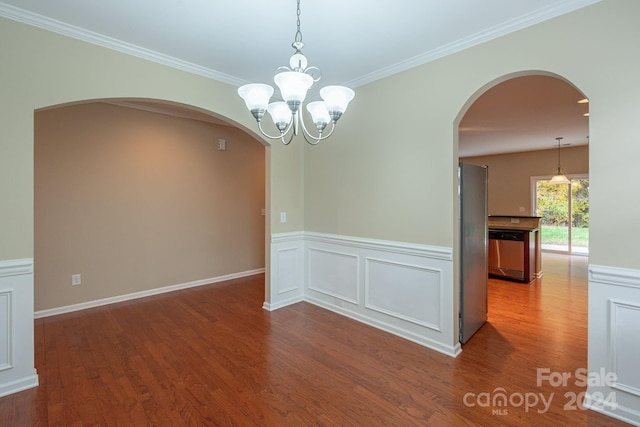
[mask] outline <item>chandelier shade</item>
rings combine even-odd
[[[273,102],[268,105],[267,109],[273,121],[277,128],[281,131],[284,129],[286,129],[292,118],[292,113],[288,105],[284,102],[280,101],[281,102]]]
[[[275,90],[271,86],[264,84],[248,84],[239,88],[238,91],[239,95],[243,98],[248,109],[255,116],[258,112],[261,118],[267,108],[270,98]]]
[[[350,101],[354,98],[355,94],[354,91],[346,87],[340,86],[328,86],[320,89],[320,95],[325,102],[326,102],[328,111],[336,111],[342,113],[345,111]]]
[[[282,97],[287,104],[291,105],[291,103],[302,103],[306,96],[308,89],[313,85],[313,78],[309,75],[304,73],[293,71],[288,71],[286,72],[281,72],[275,75],[274,80],[280,91]]]
[[[300,108],[304,102],[308,91],[316,81],[320,80],[320,70],[316,67],[309,67],[307,59],[301,51],[304,45],[300,28],[300,0],[297,0],[297,31],[292,46],[295,50],[289,61],[289,67],[284,66],[277,69],[274,77],[274,81],[279,90],[282,101],[269,102],[274,92],[274,88],[266,84],[252,83],[241,86],[238,90],[239,97],[243,98],[247,107],[257,121],[260,132],[269,139],[280,139],[287,146],[301,130],[306,141],[312,146],[332,136],[336,123],[346,110],[349,103],[353,100],[355,93],[352,89],[342,86],[333,85],[322,88],[319,93],[322,100],[309,103],[306,108],[315,126],[317,133],[316,137],[307,130],[302,115],[304,109]],[[272,137],[264,131],[261,124],[265,111],[269,112],[274,123],[280,134]],[[331,122],[331,127],[328,133],[324,133],[326,127]],[[284,140],[289,131],[293,131],[288,140]]]
[[[328,124],[330,120],[330,115],[325,102],[319,101],[308,103],[307,108],[308,112],[312,115],[312,120],[315,124],[318,131],[322,131],[327,124]]]

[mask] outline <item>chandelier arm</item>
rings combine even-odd
[[[283,137],[287,134],[285,133],[284,132],[281,136],[281,142],[285,145],[289,145],[292,141],[295,135],[296,134],[292,132],[290,138],[289,136],[289,140],[285,142],[285,138]]]
[[[317,145],[320,141],[321,140],[310,135],[304,129],[302,133],[304,138],[307,143],[313,146]]]
[[[324,140],[329,138],[333,133],[335,129],[336,125],[336,123],[332,121],[331,124],[331,129],[328,134],[327,134],[320,139],[320,140]]]
[[[304,73],[310,75],[313,79],[314,83],[319,81],[320,80],[322,76],[322,72],[319,68],[314,66],[309,66],[311,67],[307,67],[304,71]]]
[[[293,71],[295,71],[290,68],[285,66],[279,66],[274,72],[274,76],[281,72]]]
[[[314,137],[307,129],[305,125],[304,119],[301,114],[300,120],[302,123],[302,133],[307,143],[311,145],[317,145],[320,141],[322,136],[320,132],[319,137]],[[311,138],[315,142],[310,141]]]
[[[321,132],[318,137],[313,136],[307,129],[305,125],[303,117],[299,117],[302,124],[303,135],[308,143],[312,145],[317,145],[321,141],[328,139],[333,133],[335,129],[335,122],[331,122],[332,127],[328,134],[323,136]],[[312,142],[308,139],[311,139],[316,142]]]
[[[261,121],[258,121],[258,127],[261,133],[266,137],[270,139],[283,139],[285,134],[291,129],[292,123],[293,122],[290,122],[285,131],[281,132],[281,134],[277,136],[272,136],[265,132],[262,127],[261,125]]]

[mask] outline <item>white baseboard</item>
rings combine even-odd
[[[305,301],[320,307],[360,322],[400,337],[451,357],[457,357],[461,352],[461,346],[459,343],[454,347],[444,345],[440,342],[412,333],[403,328],[399,328],[374,318],[357,313],[357,312],[345,310],[312,297],[306,296]]]
[[[615,409],[610,408],[600,402],[595,402],[591,403],[583,402],[583,406],[586,408],[613,418],[617,419],[635,426],[640,426],[640,411],[635,409],[620,405],[617,405]]]
[[[206,285],[225,281],[265,273],[265,268],[236,273],[194,281],[158,288],[117,296],[70,305],[56,308],[37,311],[34,315],[36,319],[72,312],[105,305],[146,297],[184,289]]]
[[[298,296],[284,300],[282,300],[272,304],[265,301],[263,304],[263,309],[267,310],[268,311],[272,311],[294,304],[305,301],[304,300],[304,298]]]
[[[4,383],[0,384],[0,398],[8,395],[29,389],[35,387],[39,385],[38,377],[36,373],[31,376],[27,377],[8,383]]]

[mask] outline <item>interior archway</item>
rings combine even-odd
[[[147,99],[120,98],[81,101],[39,109],[34,115],[35,229],[35,309],[41,316],[76,309],[259,272],[267,269],[265,240],[266,226],[265,191],[268,181],[264,143],[215,113],[173,102]],[[82,284],[73,288],[68,274],[81,274]]]
[[[578,100],[587,99],[584,93],[563,77],[549,72],[533,70],[514,73],[502,76],[488,83],[474,93],[465,104],[456,118],[454,136],[457,158],[461,158],[466,154],[468,159],[482,161],[489,156],[503,152],[505,140],[512,140],[523,145],[511,147],[507,152],[535,152],[537,156],[531,163],[539,163],[538,168],[544,168],[552,175],[556,164],[554,147],[555,137],[565,135],[572,144],[582,146],[581,150],[585,153],[582,163],[588,173],[588,113],[587,103],[578,104]],[[489,210],[489,214],[521,216],[535,215],[529,194],[530,182],[527,175],[522,200],[511,200],[513,206],[510,211],[501,203],[498,208],[499,212]],[[501,112],[506,116],[525,112],[530,115],[516,119],[508,116],[504,122],[479,121],[467,120],[474,107],[485,97],[490,101],[483,104],[483,108],[493,108],[492,114],[497,117]],[[511,84],[519,81],[520,88],[530,86],[528,91],[509,93],[510,101],[524,105],[523,111],[508,111],[505,115],[505,108],[511,109],[518,108],[508,103],[500,105],[501,96],[505,96],[504,92],[499,96],[488,96],[494,89],[519,87]],[[486,153],[474,152],[464,145],[474,133],[479,142],[495,139],[498,144],[494,144]],[[455,272],[459,272],[460,264],[459,241],[459,230],[456,230]],[[556,85],[552,91],[539,90],[538,86],[543,79]],[[518,127],[519,119],[532,121],[536,125],[529,128]],[[541,111],[535,111],[542,108],[545,96],[551,99],[550,104]],[[568,124],[558,120],[569,115],[574,115]],[[504,185],[512,185],[514,180],[501,177],[501,181],[506,181]],[[459,224],[458,200],[454,198],[456,205],[455,210]],[[532,173],[523,169],[522,174],[539,175],[547,173]],[[473,115],[475,120],[483,116],[476,111]],[[460,288],[459,276],[456,280],[458,292]],[[559,102],[563,105],[551,105],[551,102]],[[522,169],[522,164],[513,166]],[[550,155],[552,160],[548,161]]]

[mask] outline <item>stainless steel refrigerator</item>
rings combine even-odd
[[[487,200],[488,171],[486,166],[478,166],[466,163],[459,163],[459,172],[460,240],[460,305],[459,322],[460,330],[459,339],[461,343],[466,343],[477,330],[487,321],[488,305],[487,285],[488,279],[488,215]]]

